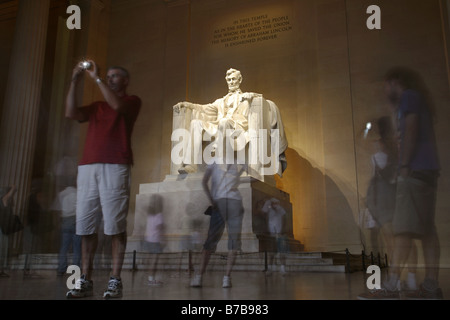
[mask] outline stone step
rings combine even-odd
[[[345,265],[341,264],[335,264],[332,258],[324,257],[322,253],[318,252],[298,252],[286,254],[286,271],[291,272],[345,272]],[[240,271],[264,271],[269,261],[270,253],[259,252],[257,253],[242,253],[238,254],[233,270]],[[158,256],[158,270],[174,270],[187,269],[189,262],[189,254],[178,252],[176,253],[163,253]],[[127,252],[125,255],[123,270],[148,270],[151,266],[155,255],[144,252]],[[58,254],[35,254],[27,259],[31,264],[31,269],[56,269],[58,262]],[[225,270],[227,263],[227,253],[214,253],[211,257],[208,267],[209,270],[220,271]],[[110,257],[97,255],[94,264],[94,268],[101,269],[110,268],[111,264]],[[20,255],[9,260],[9,267],[12,269],[23,269],[25,265],[26,255]],[[200,259],[200,252],[191,253],[191,260],[195,266]],[[275,264],[279,264],[279,258],[277,254],[275,257]],[[72,255],[68,255],[69,263]]]

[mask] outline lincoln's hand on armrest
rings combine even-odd
[[[182,109],[186,109],[187,108],[192,109],[189,102],[180,102],[176,104],[173,108],[176,113],[180,113]]]
[[[202,105],[196,104],[189,102],[178,102],[173,108],[176,113],[178,113],[184,108],[194,110],[196,110],[200,112],[204,112]]]
[[[261,97],[262,97],[262,94],[255,93],[251,92],[247,92],[242,94],[241,101],[248,100],[250,103],[254,98]]]

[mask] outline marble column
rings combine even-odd
[[[18,190],[15,200],[15,208],[17,213],[22,216],[24,215],[31,177],[35,143],[37,134],[36,130],[37,126],[42,84],[44,60],[49,12],[50,0],[19,0],[15,32],[4,104],[0,132],[0,186],[16,185]]]

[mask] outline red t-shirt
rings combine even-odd
[[[114,110],[104,101],[97,101],[86,107],[81,108],[81,111],[85,113],[89,123],[84,150],[80,165],[96,163],[127,164],[133,164],[133,155],[131,147],[131,137],[134,125],[140,110],[141,104],[140,98],[136,96],[126,96],[122,99],[130,100],[132,103],[125,112],[120,113]]]

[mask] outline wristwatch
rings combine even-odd
[[[95,80],[97,84],[98,84],[102,83],[102,79],[99,77]]]

